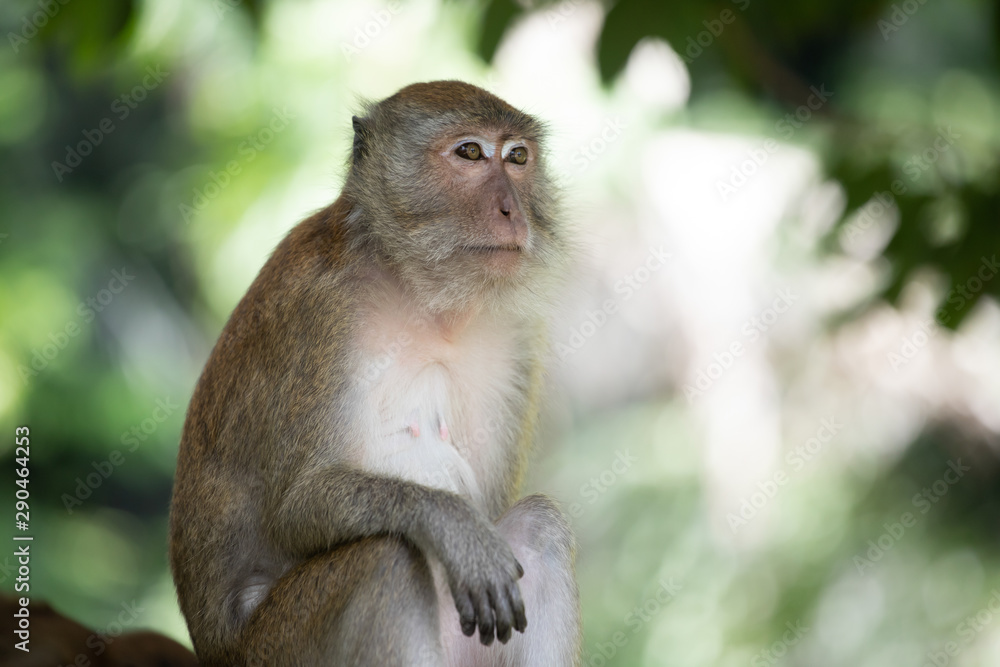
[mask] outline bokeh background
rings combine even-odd
[[[477,83],[549,122],[551,157],[582,249],[554,322],[550,406],[530,486],[560,498],[578,531],[585,666],[1000,665],[1000,262],[1000,154],[999,3],[982,0],[821,0],[809,3],[719,2],[520,2],[265,0],[9,0],[0,5],[0,462],[10,507],[1,535],[13,532],[14,426],[31,426],[33,594],[97,630],[111,627],[125,603],[142,607],[132,627],[151,627],[187,642],[166,564],[166,518],[182,416],[198,374],[227,316],[277,242],[294,223],[335,198],[345,173],[352,111],[411,82],[453,77]],[[3,590],[13,590],[12,556],[0,556]]]

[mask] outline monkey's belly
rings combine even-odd
[[[386,377],[371,398],[375,413],[371,419],[373,423],[365,453],[364,466],[371,470],[460,494],[478,502],[482,497],[474,470],[463,455],[461,416],[455,408],[453,392],[446,371],[438,365],[431,365],[411,377],[402,372]]]

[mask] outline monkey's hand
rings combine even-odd
[[[433,556],[443,565],[465,635],[472,636],[478,626],[482,643],[488,645],[497,637],[503,643],[510,638],[512,628],[522,633],[527,626],[518,580],[524,573],[508,544],[489,520],[466,500],[454,493],[342,466],[318,467],[301,475],[284,495],[274,518],[267,523],[272,530],[275,543],[284,545],[290,553],[304,557],[347,541],[371,535],[404,534],[423,552]]]
[[[489,520],[464,501],[456,497],[445,512],[445,517],[439,516],[428,525],[433,550],[445,569],[448,581],[459,615],[462,631],[467,636],[473,636],[478,625],[481,643],[489,646],[495,638],[504,644],[510,639],[512,629],[524,633],[527,623],[518,581],[523,575],[523,569],[514,556],[509,545]]]

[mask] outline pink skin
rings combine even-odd
[[[447,138],[433,149],[447,166],[455,182],[466,181],[463,190],[481,193],[481,199],[477,205],[486,209],[481,218],[480,238],[467,246],[466,251],[479,257],[484,265],[500,275],[510,275],[518,270],[524,251],[530,251],[533,239],[514,186],[530,176],[534,169],[536,147],[531,142],[499,133],[457,135]],[[461,147],[473,143],[480,149],[476,160],[460,155]],[[527,155],[524,165],[511,160],[513,149],[522,148]]]

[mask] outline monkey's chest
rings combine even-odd
[[[472,349],[454,351],[451,356],[428,355],[425,348],[415,347],[384,356],[375,367],[368,364],[359,381],[363,420],[361,432],[365,442],[361,450],[362,464],[366,469],[458,493],[479,504],[492,494],[493,477],[488,472],[498,468],[512,442],[511,415],[512,370],[509,360],[493,351]]]
[[[434,364],[415,372],[406,373],[401,369],[387,369],[384,378],[372,387],[365,403],[367,444],[365,448],[366,467],[431,486],[478,497],[480,493],[475,474],[460,448],[464,447],[463,429],[468,417],[463,414],[455,393],[453,383],[444,367]]]

